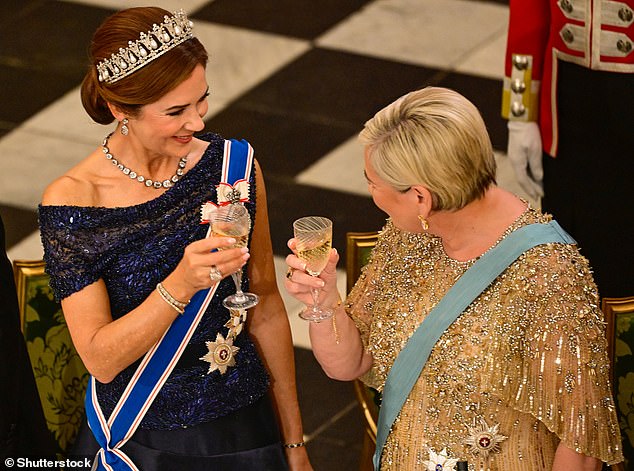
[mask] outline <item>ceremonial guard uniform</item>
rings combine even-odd
[[[634,199],[631,192],[634,111],[634,0],[511,0],[508,40],[506,55],[502,113],[515,126],[519,123],[538,122],[543,150],[544,192],[543,209],[552,212],[565,229],[574,234],[582,251],[590,260],[602,296],[619,297],[634,294],[634,250],[631,244],[634,222]],[[538,182],[542,179],[539,171],[532,177]]]

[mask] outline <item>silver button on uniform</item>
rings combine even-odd
[[[511,105],[511,111],[514,117],[519,117],[525,114],[526,110],[525,106],[520,102],[513,102]]]
[[[519,93],[519,94],[523,93],[526,89],[526,85],[523,81],[519,79],[516,79],[512,81],[511,86],[511,90],[515,93]]]
[[[513,59],[513,66],[518,70],[523,70],[527,69],[528,65],[528,58],[524,56],[514,56]]]
[[[566,12],[566,13],[570,13],[573,11],[573,7],[572,3],[568,0],[561,0],[560,5],[562,10]]]
[[[618,14],[619,18],[623,21],[627,23],[628,23],[633,20],[634,14],[631,9],[630,9],[626,7],[622,7],[619,11]]]
[[[621,52],[625,53],[629,53],[632,49],[632,43],[628,40],[623,40],[621,39],[617,41],[617,49]]]

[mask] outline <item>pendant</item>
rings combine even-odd
[[[474,422],[473,427],[469,427],[469,435],[463,442],[470,447],[473,454],[480,454],[486,459],[490,453],[500,452],[500,443],[509,438],[499,433],[499,423],[489,427],[486,421],[481,417],[479,425]]]
[[[235,366],[235,355],[239,349],[239,347],[233,346],[233,337],[224,338],[219,332],[214,342],[211,341],[205,342],[209,352],[199,359],[210,363],[210,365],[207,374],[210,374],[217,369],[222,375],[226,372],[228,367]]]
[[[230,319],[223,325],[230,330],[229,331],[226,338],[235,338],[242,332],[243,328],[244,322],[246,322],[247,311],[243,309],[244,310],[238,310],[230,309]]]

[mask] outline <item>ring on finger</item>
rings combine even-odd
[[[219,281],[223,278],[223,274],[222,273],[216,265],[212,265],[210,269],[209,276],[212,282],[215,283]]]
[[[295,270],[294,268],[290,267],[289,267],[286,274],[286,278],[292,281],[292,277]]]

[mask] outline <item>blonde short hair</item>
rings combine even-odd
[[[473,104],[457,92],[445,88],[428,87],[408,93],[381,110],[367,122],[358,139],[368,147],[371,165],[379,177],[398,191],[406,191],[414,185],[424,186],[433,194],[432,210],[456,210],[481,197],[495,181],[496,166],[491,142],[481,115]]]

